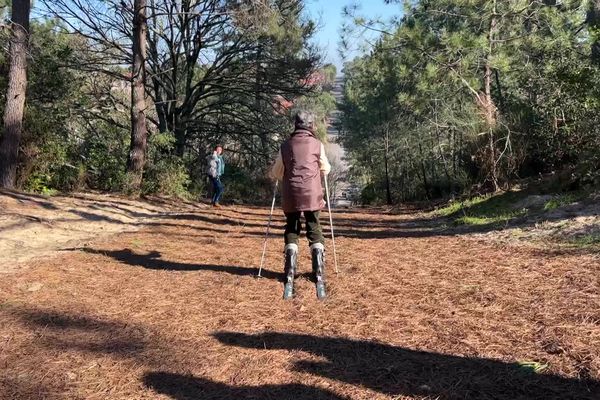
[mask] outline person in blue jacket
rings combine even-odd
[[[224,159],[222,155],[223,151],[223,147],[219,145],[214,148],[213,154],[208,157],[208,169],[207,174],[210,180],[213,187],[212,206],[215,207],[221,207],[219,202],[220,202],[224,189],[224,185],[221,181],[221,177],[225,171],[225,163]]]

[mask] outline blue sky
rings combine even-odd
[[[325,62],[335,64],[338,68],[338,72],[342,70],[343,62],[338,53],[338,43],[340,39],[340,29],[345,20],[342,15],[342,11],[345,6],[358,5],[358,10],[357,14],[369,18],[380,18],[384,20],[388,19],[393,16],[400,16],[402,8],[400,4],[396,4],[386,5],[384,0],[306,0],[306,11],[312,20],[316,20],[319,24],[319,29],[315,36],[315,41],[324,52],[325,56]],[[39,17],[39,13],[46,10],[40,1],[36,1],[33,14]],[[357,51],[346,55],[347,61],[358,55]],[[347,18],[345,22],[350,22]],[[372,38],[375,34],[370,35]]]
[[[390,17],[399,15],[401,12],[401,6],[397,4],[390,5],[386,5],[383,0],[307,0],[307,10],[310,16],[320,22],[320,29],[315,38],[316,42],[324,49],[326,56],[326,62],[334,63],[340,71],[343,63],[338,54],[338,44],[340,37],[340,29],[344,21],[342,14],[343,7],[348,5],[355,4],[359,5],[359,14],[370,18],[379,17],[385,19]]]

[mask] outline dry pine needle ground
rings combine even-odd
[[[592,254],[562,254],[494,245],[436,229],[413,214],[387,214],[379,210],[335,212],[340,275],[334,274],[331,247],[328,253],[329,300],[317,302],[313,283],[305,275],[298,280],[298,298],[290,302],[281,301],[282,219],[278,212],[268,249],[264,279],[253,278],[259,263],[268,209],[231,206],[217,211],[193,204],[182,211],[149,217],[139,230],[95,240],[88,246],[63,250],[58,256],[34,259],[16,273],[4,274],[0,282],[0,399],[450,399],[600,399],[600,265]],[[300,272],[310,272],[308,248],[301,247]]]

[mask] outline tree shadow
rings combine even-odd
[[[334,227],[340,227],[336,231],[339,235],[353,238],[374,239],[444,236],[457,236],[486,233],[514,228],[526,229],[534,228],[541,223],[562,221],[584,216],[597,216],[597,208],[589,206],[594,204],[593,200],[583,199],[561,207],[553,211],[546,211],[544,203],[539,203],[540,199],[528,199],[537,196],[537,192],[507,192],[462,206],[448,215],[437,215],[433,214],[421,215],[415,218],[407,218],[379,220],[365,218],[370,214],[391,216],[403,214],[412,214],[416,211],[428,211],[421,207],[409,207],[401,209],[400,212],[380,210],[362,210],[356,215],[341,210],[337,218],[334,211]]]
[[[118,205],[109,201],[105,203],[95,201],[86,207],[103,212],[109,212],[120,215],[124,217],[131,218],[155,218],[164,214],[160,212],[142,212],[129,209]]]
[[[161,371],[166,365],[178,371],[185,367],[182,361],[168,351],[169,344],[163,344],[164,339],[145,328],[134,323],[100,319],[94,317],[51,310],[30,309],[10,306],[4,309],[0,309],[0,313],[8,313],[22,321],[25,325],[41,332],[35,342],[55,351],[68,352],[72,351],[95,354],[106,354],[118,358],[135,360],[135,364],[158,370],[158,372],[146,372],[142,379],[143,386],[159,394],[165,395],[177,400],[188,399],[268,399],[275,398],[285,400],[348,400],[325,389],[299,384],[265,385],[253,386],[234,386],[212,381],[204,378]],[[45,388],[32,381],[15,381],[13,377],[0,375],[0,389],[6,386],[7,390],[0,395],[10,393],[9,398],[37,398],[42,394],[66,389],[60,380],[53,380],[51,388]],[[33,368],[46,360],[37,360],[37,352],[32,352],[19,361],[20,368]],[[58,372],[62,377],[65,371],[61,369],[51,369],[46,371],[46,375]]]
[[[58,210],[58,207],[57,207],[49,201],[48,201],[46,197],[40,195],[30,194],[21,193],[16,191],[5,189],[0,189],[0,195],[4,195],[6,196],[22,202],[26,201],[34,203],[46,209],[51,210]]]
[[[335,235],[341,237],[364,239],[409,238],[417,238],[437,236],[453,236],[458,234],[457,231],[420,226],[418,221],[413,220],[404,222],[377,223],[372,220],[358,219],[334,219],[333,223]],[[268,222],[268,215],[263,224],[247,223],[242,220],[238,220],[194,214],[179,214],[160,217],[166,220],[197,221],[213,225],[206,227],[195,226],[194,229],[226,234],[231,234],[230,230],[221,229],[217,226],[229,226],[237,228],[262,228],[261,231],[243,231],[244,236],[264,237],[264,230]],[[285,228],[285,221],[281,219],[274,219],[271,225],[271,234],[282,233]],[[184,226],[165,221],[163,222],[146,222],[143,226],[174,227]],[[329,222],[326,217],[321,217],[321,224],[323,232],[327,238],[329,231]]]
[[[376,220],[365,218],[365,213],[370,216],[385,215],[397,215],[386,212],[377,213],[375,209],[370,209],[366,212],[336,212],[332,212],[335,236],[341,237],[363,239],[423,238],[441,236],[458,236],[464,234],[485,232],[502,229],[495,224],[476,226],[467,226],[447,227],[448,219],[439,217],[429,218],[425,217],[413,218],[405,220]],[[265,228],[268,220],[268,214],[259,214],[251,212],[232,210],[227,210],[240,215],[241,220],[238,221],[226,218],[220,219],[213,217],[190,215],[184,215],[171,219],[185,219],[196,220],[216,224],[234,225],[248,227]],[[322,212],[321,223],[324,234],[328,237],[329,229],[329,222],[327,212]],[[275,230],[283,230],[286,222],[279,216],[275,216],[271,228]],[[262,216],[265,224],[248,223],[244,224],[243,220],[262,221],[251,217],[254,216]],[[251,232],[243,232],[248,236],[261,236],[263,233]]]
[[[194,208],[199,208],[200,204],[203,208],[210,208],[209,203],[201,201],[194,202],[179,198],[168,198],[162,197],[155,195],[142,195],[141,199],[147,202],[152,205],[164,207],[164,206],[173,207],[178,207],[182,204]]]
[[[228,225],[237,227],[241,228],[243,227],[247,227],[266,228],[267,223],[262,224],[250,223],[243,220],[237,220],[223,217],[219,216],[209,216],[203,215],[199,213],[187,213],[185,214],[175,214],[160,216],[162,218],[173,220],[196,221],[217,225]]]
[[[533,249],[531,254],[535,257],[551,257],[574,256],[584,256],[592,254],[600,254],[600,244],[598,244],[593,246],[592,245],[584,247],[575,247],[542,249]]]
[[[220,217],[233,218],[234,223],[241,225],[246,224],[247,226],[247,221],[254,223],[258,222],[260,227],[266,228],[269,217],[269,209],[265,209],[266,213],[263,214],[247,213],[243,211],[231,209],[220,209],[216,215]],[[274,212],[272,216],[272,223],[281,223],[285,224],[285,217],[283,213],[278,212]],[[191,213],[191,215],[199,215],[197,214],[213,216],[215,215],[214,211],[201,210]]]
[[[253,231],[243,230],[248,227],[240,226],[236,226],[237,230],[232,227],[229,229],[221,229],[216,226],[203,226],[191,225],[183,223],[173,223],[165,221],[159,222],[142,222],[137,225],[150,228],[152,227],[163,228],[168,228],[191,229],[191,230],[217,234],[222,234],[227,236],[233,234],[237,234],[241,233],[247,237],[265,237],[265,231]],[[272,230],[281,229],[276,227],[272,226]],[[128,225],[134,225],[133,223]]]
[[[78,216],[86,220],[94,222],[102,221],[122,225],[129,225],[129,223],[120,220],[109,216],[89,212],[75,209],[70,209],[66,211]]]
[[[428,223],[430,228],[437,225],[430,220],[423,218],[416,218],[405,221],[376,221],[363,218],[356,218],[342,217],[344,212],[338,214],[333,212],[333,223],[336,235],[347,237],[365,239],[416,237],[423,237],[444,235],[445,230],[439,229],[426,229]],[[165,217],[175,220],[194,220],[219,225],[231,225],[242,227],[266,228],[268,221],[268,214],[259,214],[233,210],[226,210],[239,215],[240,220],[193,214],[172,215]],[[277,214],[273,216],[271,230],[285,230],[285,217]],[[323,231],[328,233],[329,220],[326,212],[322,212],[321,223]],[[245,221],[263,222],[260,224],[243,222]],[[262,216],[263,219],[252,218],[252,216]],[[251,235],[253,234],[245,231],[245,234]],[[373,215],[381,215],[374,212]],[[231,216],[227,217],[236,218]]]
[[[4,216],[15,218],[21,221],[5,225],[2,227],[0,227],[0,232],[7,231],[14,229],[22,228],[35,223],[42,224],[46,224],[51,225],[53,221],[49,220],[33,215],[26,214],[22,213],[9,212],[5,212],[1,214]]]
[[[39,382],[35,382],[25,377],[12,377],[0,375],[0,398],[5,399],[42,399],[49,400],[62,398],[52,391],[54,390]]]
[[[70,208],[65,211],[85,220],[95,222],[104,222],[122,225],[138,225],[137,223],[124,221],[109,215],[99,213],[105,210],[111,210],[122,216],[132,218],[146,218],[146,221],[141,221],[139,225],[147,227],[180,227],[184,226],[199,230],[220,233],[228,235],[232,233],[231,229],[241,229],[245,237],[263,237],[268,221],[268,214],[256,212],[263,209],[259,207],[250,207],[244,210],[226,209],[216,213],[212,210],[201,209],[186,213],[159,213],[155,215],[133,211],[119,205],[120,204],[131,205],[111,199],[105,202],[83,196],[72,196],[92,203],[86,207],[99,211],[98,213]],[[346,212],[336,215],[334,211],[334,226],[336,234],[342,237],[365,239],[377,239],[455,235],[457,232],[434,228],[432,224],[424,229],[418,224],[426,220],[395,221],[374,221]],[[57,209],[54,205],[35,195],[26,195],[15,192],[1,192],[10,196],[40,203],[44,207]],[[281,215],[274,215],[270,231],[280,233],[284,228],[285,222]],[[380,215],[382,210],[367,209],[360,212],[375,215]],[[1,229],[8,230],[33,222],[26,221]],[[189,221],[203,223],[210,226],[184,224]],[[51,221],[58,224],[69,220],[61,218]],[[324,230],[327,230],[325,217],[322,221]],[[340,214],[349,214],[345,217]]]
[[[90,192],[82,193],[65,193],[63,198],[81,200],[87,204],[91,204],[93,206],[113,209],[116,208],[134,216],[152,216],[161,212],[162,210],[153,209],[150,207],[160,207],[160,205],[155,205],[148,201],[144,203],[133,198],[123,198],[117,193],[100,193],[92,191]],[[104,195],[110,196],[106,198],[99,198]],[[137,210],[142,210],[145,212],[135,211]],[[91,193],[91,195],[86,194]]]
[[[421,229],[408,227],[393,229],[367,230],[353,229],[336,229],[334,221],[335,236],[338,237],[351,238],[364,240],[369,239],[389,239],[412,238],[420,238],[452,236],[458,236],[461,234],[453,230],[437,229]],[[330,237],[326,233],[326,238]]]
[[[232,386],[208,380],[203,378],[186,375],[164,372],[152,372],[146,374],[143,379],[144,385],[158,393],[167,395],[176,400],[217,399],[270,399],[293,400],[337,400],[346,399],[326,390],[300,384],[269,385],[251,386]]]
[[[222,342],[229,345],[260,350],[271,349],[307,352],[328,359],[322,362],[308,361],[296,361],[293,368],[297,371],[312,374],[378,391],[386,395],[423,396],[444,400],[465,399],[489,399],[506,400],[527,399],[596,400],[600,398],[600,381],[588,379],[571,379],[553,375],[536,373],[516,363],[508,363],[491,359],[462,357],[407,349],[374,342],[284,333],[268,333],[252,335],[230,332],[219,332],[212,335]]]
[[[17,316],[29,326],[43,328],[46,333],[39,338],[46,346],[62,350],[74,350],[84,352],[108,354],[123,357],[128,357],[143,352],[148,344],[141,329],[137,328],[129,324],[112,321],[107,321],[81,315],[70,314],[48,310],[12,309],[11,313]]]
[[[254,276],[258,273],[258,268],[250,268],[238,266],[217,265],[209,264],[191,264],[162,260],[160,251],[152,251],[145,254],[139,254],[134,252],[130,249],[116,250],[104,250],[88,248],[76,249],[92,254],[98,254],[112,258],[122,263],[133,266],[154,270],[181,271],[208,271],[221,272],[239,276]],[[283,273],[279,273],[263,269],[262,276],[264,278],[283,281],[284,277]]]

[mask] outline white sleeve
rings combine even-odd
[[[327,175],[329,174],[331,170],[331,166],[329,162],[326,154],[324,145],[322,144],[321,144],[320,165],[320,169],[323,175]]]
[[[277,157],[275,162],[271,170],[271,177],[274,179],[278,180],[282,180],[284,175],[285,168],[282,157],[281,150],[280,150]]]

